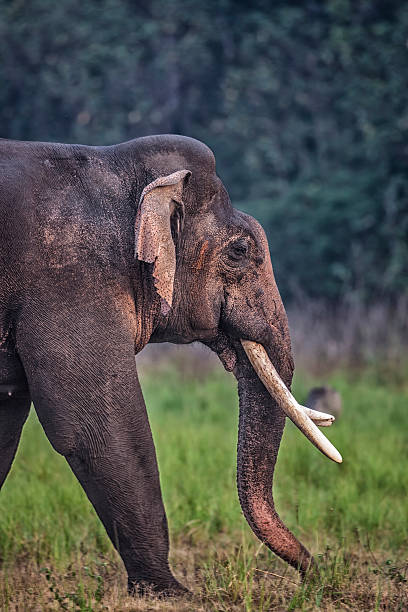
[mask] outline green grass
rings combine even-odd
[[[317,547],[326,543],[317,540],[319,532],[329,533],[337,539],[371,536],[373,544],[395,550],[408,545],[405,519],[408,515],[408,446],[407,442],[408,408],[408,394],[387,388],[368,385],[363,381],[351,383],[339,376],[333,382],[342,395],[345,408],[343,416],[333,427],[324,431],[344,455],[344,463],[339,466],[326,459],[309,443],[291,423],[287,425],[280,452],[275,483],[277,505],[289,526],[307,532]],[[206,536],[212,537],[220,530],[233,531],[241,521],[235,486],[235,452],[237,432],[237,404],[235,384],[232,378],[216,374],[203,385],[189,380],[181,384],[177,377],[170,376],[165,385],[157,387],[154,380],[146,380],[145,389],[158,453],[165,498],[172,527],[177,530],[193,520]],[[305,398],[307,387],[297,380],[294,387],[295,395],[301,400]]]
[[[146,374],[142,381],[158,455],[162,486],[172,539],[172,560],[177,573],[197,593],[195,603],[178,604],[174,609],[198,610],[336,609],[336,600],[346,608],[353,601],[364,609],[405,609],[407,581],[408,453],[407,435],[408,415],[408,390],[388,387],[362,375],[354,381],[338,373],[330,381],[342,394],[344,408],[342,419],[326,432],[345,458],[339,467],[325,458],[290,424],[286,427],[275,477],[275,501],[283,520],[320,559],[323,570],[320,582],[299,587],[297,576],[255,540],[245,522],[237,498],[235,480],[235,452],[237,433],[237,397],[234,379],[218,370],[197,380],[162,365],[159,372]],[[107,604],[109,609],[149,609],[126,598],[123,589],[124,572],[94,512],[63,458],[51,449],[33,412],[25,427],[17,458],[0,496],[1,609],[22,609],[20,588],[24,582],[24,607],[29,610],[30,590],[43,609],[98,610]],[[302,402],[313,381],[297,377],[293,390]],[[173,609],[162,603],[156,609]]]

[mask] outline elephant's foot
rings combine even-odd
[[[129,595],[137,597],[144,597],[153,596],[163,598],[185,596],[191,592],[174,578],[171,582],[167,582],[162,584],[136,580],[129,578],[128,581],[128,591]]]

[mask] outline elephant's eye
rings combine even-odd
[[[248,253],[248,242],[244,239],[240,239],[233,242],[229,245],[228,252],[228,258],[234,262],[240,262],[245,259]]]

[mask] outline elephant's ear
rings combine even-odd
[[[169,175],[159,177],[144,188],[140,198],[135,224],[135,256],[141,261],[154,264],[153,271],[155,287],[161,298],[161,308],[163,314],[167,314],[172,304],[174,277],[176,269],[176,249],[172,236],[179,232],[184,213],[183,198],[183,188],[191,173],[187,170],[180,170]]]

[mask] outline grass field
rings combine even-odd
[[[33,413],[26,426],[14,466],[0,496],[0,610],[215,610],[394,610],[408,610],[408,442],[408,387],[379,385],[373,376],[362,374],[352,379],[343,374],[333,374],[329,381],[341,392],[344,405],[343,417],[327,433],[345,457],[342,466],[335,465],[318,453],[290,423],[286,428],[276,471],[275,498],[281,517],[319,559],[322,572],[319,582],[300,584],[298,576],[254,538],[240,511],[235,486],[235,452],[237,432],[237,396],[233,378],[220,370],[204,372],[197,379],[166,364],[153,372],[146,369],[142,381],[157,449],[163,490],[171,534],[171,561],[176,575],[192,590],[193,596],[173,602],[131,599],[126,596],[124,569],[87,500],[63,459],[51,449]],[[298,400],[304,400],[309,386],[317,382],[297,375],[294,388]]]

